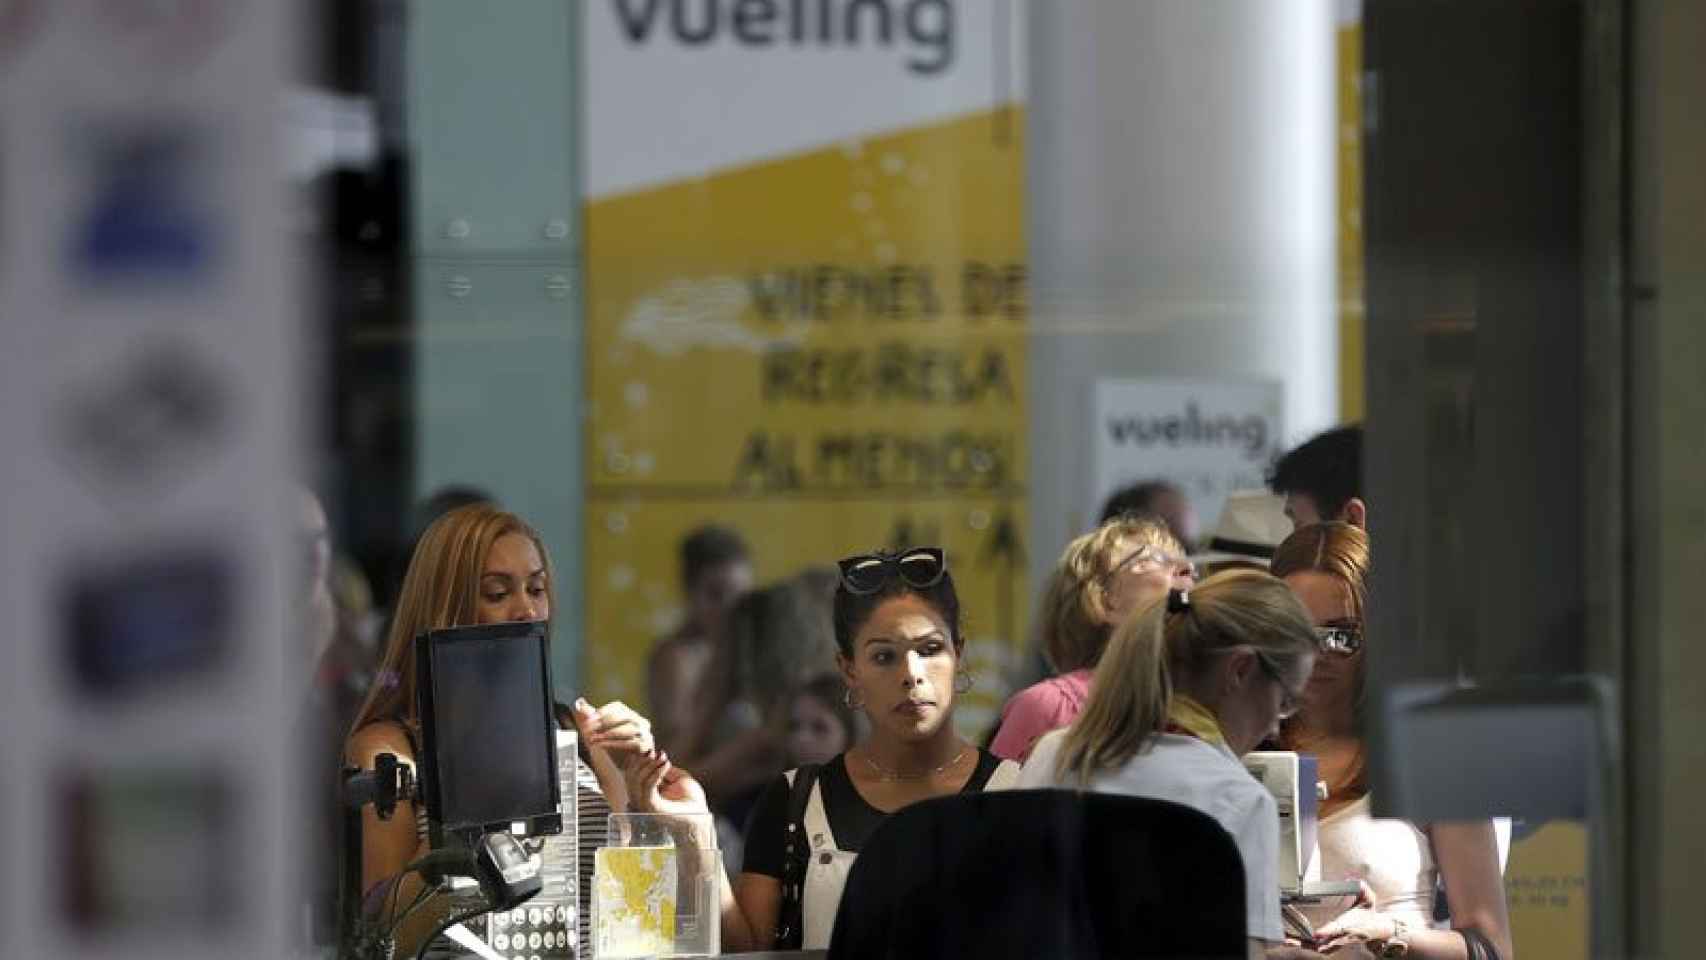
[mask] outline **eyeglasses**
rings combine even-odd
[[[1130,566],[1135,572],[1145,572],[1160,569],[1184,573],[1194,579],[1196,572],[1194,566],[1184,557],[1168,554],[1150,546],[1144,546],[1129,554],[1111,567],[1103,579],[1110,579]]]
[[[1262,668],[1279,687],[1282,693],[1278,716],[1278,720],[1288,720],[1298,712],[1301,707],[1300,695],[1293,692],[1283,678],[1280,671],[1267,654],[1257,650],[1254,654]]]
[[[1354,654],[1361,648],[1363,640],[1362,626],[1354,624],[1335,624],[1314,627],[1319,647],[1324,651],[1346,656]]]
[[[859,555],[843,559],[838,562],[841,585],[848,593],[858,596],[868,595],[880,591],[895,577],[914,589],[926,589],[940,582],[946,572],[945,551],[939,547],[924,547],[910,549],[897,554],[879,553]]]

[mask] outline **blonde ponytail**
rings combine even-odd
[[[1150,737],[1164,728],[1172,694],[1172,676],[1166,649],[1167,600],[1162,598],[1145,605],[1115,631],[1095,671],[1091,695],[1076,722],[1067,731],[1055,774],[1059,780],[1073,779],[1083,789],[1097,771],[1118,765],[1141,750]]]
[[[1282,581],[1262,571],[1231,570],[1212,576],[1190,591],[1188,604],[1170,604],[1168,596],[1150,602],[1116,629],[1096,671],[1091,695],[1076,722],[1067,731],[1054,773],[1059,780],[1074,782],[1083,789],[1097,773],[1119,767],[1141,752],[1167,727],[1177,677],[1194,673],[1205,659],[1234,647],[1252,647],[1289,675],[1305,671],[1316,642],[1309,614]],[[1307,678],[1292,677],[1298,687]]]

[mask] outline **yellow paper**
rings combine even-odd
[[[646,847],[602,848],[595,850],[593,936],[597,958],[648,957],[674,953],[675,943],[677,856],[673,847]]]

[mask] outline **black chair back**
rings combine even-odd
[[[1235,843],[1211,816],[1180,804],[1137,797],[1061,790],[1024,790],[955,795],[924,801],[893,814],[870,838],[849,875],[830,943],[830,960],[949,957],[1100,958],[1106,957],[1189,958],[1247,956],[1244,869]]]

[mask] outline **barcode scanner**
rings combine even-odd
[[[530,855],[514,836],[507,833],[493,832],[484,835],[477,845],[473,872],[483,894],[496,911],[510,910],[542,891],[541,859]]]

